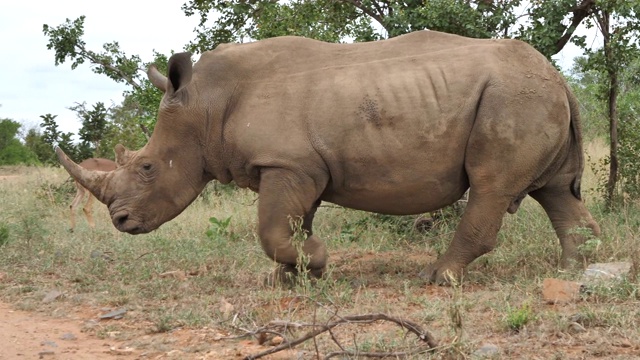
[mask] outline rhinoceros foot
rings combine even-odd
[[[318,279],[322,278],[325,272],[325,268],[319,269],[310,269],[303,274],[300,273],[295,265],[289,264],[279,264],[275,270],[269,274],[267,276],[264,281],[265,286],[272,287],[280,286],[287,287],[292,287],[303,284],[305,280],[310,280],[313,285]]]
[[[464,270],[464,266],[459,264],[438,260],[420,272],[418,276],[428,282],[440,285],[453,285],[460,284]]]

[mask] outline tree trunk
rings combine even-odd
[[[610,15],[608,11],[604,11],[600,20],[600,26],[604,41],[604,45],[605,59],[609,83],[608,98],[608,113],[610,128],[610,148],[609,177],[606,190],[607,192],[605,201],[607,209],[612,209],[615,201],[615,191],[618,180],[618,160],[617,156],[618,144],[618,128],[617,105],[618,85],[617,69],[615,65],[614,53],[611,45],[610,20]]]
[[[616,72],[609,70],[609,77],[608,106],[609,113],[610,133],[610,158],[609,177],[607,185],[607,193],[606,204],[607,208],[612,209],[614,205],[615,195],[615,191],[618,179],[618,160],[617,156],[618,142],[618,128],[617,105],[618,81]]]

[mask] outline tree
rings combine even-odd
[[[50,145],[45,142],[43,135],[38,127],[35,127],[28,129],[26,136],[25,134],[24,142],[25,146],[31,150],[35,155],[39,163],[44,164],[53,164],[57,162],[53,149]]]
[[[532,1],[510,0],[444,0],[416,1],[327,0],[311,1],[300,0],[284,1],[261,0],[253,1],[191,0],[181,8],[187,16],[200,16],[200,22],[196,32],[196,38],[188,47],[194,51],[210,50],[223,43],[285,35],[300,35],[335,42],[351,39],[355,41],[366,41],[396,36],[413,31],[426,29],[442,31],[477,38],[520,38],[530,43],[549,58],[560,51],[569,40],[581,43],[585,39],[573,37],[575,30],[590,12],[595,0],[562,0]],[[210,22],[210,18],[216,18],[215,22]]]
[[[69,109],[75,112],[82,123],[82,127],[79,131],[79,135],[81,142],[78,147],[80,157],[84,159],[97,156],[96,154],[101,152],[101,142],[105,135],[109,124],[108,117],[108,111],[102,102],[95,103],[92,109],[86,109],[86,103],[77,103]]]
[[[42,120],[40,127],[44,129],[42,136],[44,142],[51,148],[51,158],[46,163],[54,164],[58,162],[53,150],[57,145],[76,162],[82,160],[82,157],[78,149],[73,142],[73,133],[68,132],[64,133],[58,130],[58,125],[55,120],[58,115],[46,114],[40,116]]]
[[[10,119],[0,119],[0,165],[34,164],[38,162],[34,153],[29,150],[17,137],[21,124]]]
[[[619,151],[619,107],[618,102],[621,86],[621,78],[626,70],[640,54],[638,47],[638,39],[640,35],[640,4],[636,2],[616,1],[597,3],[590,9],[590,16],[586,18],[586,25],[590,28],[596,28],[603,38],[603,47],[596,49],[584,48],[587,56],[580,64],[583,72],[595,72],[599,81],[598,94],[601,99],[606,101],[607,116],[609,124],[609,131],[610,149],[607,161],[609,168],[609,174],[606,186],[605,202],[608,209],[614,208],[616,189],[618,185],[620,166]],[[634,127],[627,122],[626,130],[632,132],[624,135],[626,139],[634,137]],[[626,161],[637,161],[626,157]],[[623,167],[629,168],[627,163]]]

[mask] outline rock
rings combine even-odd
[[[59,338],[62,340],[70,341],[75,340],[77,340],[77,337],[72,333],[65,333]]]
[[[571,322],[568,327],[569,330],[574,333],[578,333],[585,332],[586,330],[584,326],[577,322]]]
[[[490,343],[485,343],[487,344],[484,344],[474,352],[473,351],[472,358],[477,359],[489,359],[498,357],[500,354],[500,349],[497,345]]]
[[[43,303],[50,303],[54,301],[63,295],[63,293],[57,290],[51,290],[42,300]]]
[[[280,336],[275,336],[271,339],[270,343],[271,345],[276,346],[277,346],[283,343],[284,339]]]
[[[123,308],[121,309],[115,310],[107,313],[107,314],[100,315],[100,320],[113,319],[115,320],[122,319],[124,315],[127,311],[127,309]]]
[[[53,341],[47,340],[43,340],[40,345],[42,346],[57,347],[59,346]]]
[[[578,300],[583,288],[583,284],[576,282],[562,280],[550,278],[546,278],[543,280],[542,293],[543,298],[546,302],[551,304],[566,303]]]
[[[44,356],[54,356],[56,352],[48,350],[46,351],[42,351],[38,353],[38,355],[40,359],[44,358]]]
[[[630,273],[632,266],[631,262],[612,262],[610,263],[598,263],[590,264],[584,272],[583,277],[583,281],[589,283],[596,283],[609,280],[620,280]]]

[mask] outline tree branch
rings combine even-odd
[[[108,63],[103,61],[95,56],[93,52],[87,51],[84,47],[80,45],[76,45],[80,50],[80,55],[81,55],[87,58],[92,62],[97,65],[102,66],[118,74],[125,81],[136,89],[140,89],[141,87],[136,81],[125,73],[120,69]]]
[[[362,2],[357,0],[343,0],[343,2],[349,3],[361,10],[365,14],[377,21],[388,33],[389,29],[385,26],[384,19],[385,14],[382,11],[377,4],[374,4],[379,12],[377,13],[366,7],[362,5]]]
[[[595,0],[584,0],[577,7],[573,9],[573,18],[571,23],[564,33],[561,37],[556,43],[555,53],[559,53],[568,42],[575,31],[583,19],[587,17],[591,12],[592,8],[595,4]]]

